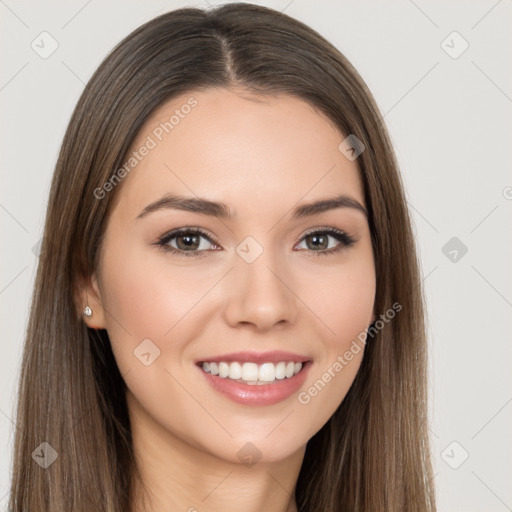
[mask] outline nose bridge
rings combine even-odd
[[[295,322],[296,307],[294,295],[289,288],[288,282],[290,278],[285,266],[279,260],[279,255],[271,248],[264,247],[255,240],[249,237],[237,246],[234,264],[234,268],[230,278],[229,289],[229,300],[226,311],[226,316],[229,323],[233,325],[240,323],[251,323],[261,329],[267,329],[280,322]]]

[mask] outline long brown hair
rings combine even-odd
[[[360,369],[345,399],[322,429],[308,442],[295,493],[299,512],[367,511],[435,511],[427,426],[426,401],[426,341],[423,294],[414,240],[404,192],[392,146],[373,97],[358,73],[337,49],[308,26],[277,11],[256,5],[232,3],[206,10],[185,8],[166,13],[139,27],[114,48],[88,82],[69,122],[53,177],[21,369],[10,503],[12,511],[124,512],[130,509],[132,477],[137,475],[123,381],[111,351],[107,331],[87,328],[77,311],[79,285],[95,271],[102,237],[119,185],[99,201],[94,193],[120,169],[131,144],[145,121],[157,107],[179,94],[212,87],[240,87],[257,94],[287,93],[303,99],[327,116],[344,136],[355,135],[367,149],[356,159],[364,187],[376,268],[377,286],[374,311],[382,313],[398,302],[403,309],[368,341]],[[55,451],[59,458],[46,469],[35,463],[34,452],[46,441]]]

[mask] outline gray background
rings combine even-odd
[[[417,238],[427,296],[431,377],[430,392],[431,434],[440,511],[512,511],[511,463],[512,389],[511,383],[512,233],[510,222],[512,206],[511,144],[512,138],[512,85],[510,61],[512,4],[510,0],[458,1],[397,0],[388,2],[278,0],[258,3],[278,9],[312,26],[339,48],[356,67],[373,92],[389,128],[403,174]],[[0,36],[2,44],[0,95],[2,113],[0,215],[2,258],[0,281],[0,314],[2,331],[0,369],[0,511],[5,510],[13,435],[13,413],[22,346],[37,260],[33,248],[42,236],[43,216],[56,157],[70,114],[88,78],[113,46],[137,26],[159,14],[185,5],[205,7],[207,3],[164,1],[56,1],[36,2],[0,0]],[[51,49],[51,39],[39,35],[46,30],[59,45],[53,54],[43,59],[30,45]]]

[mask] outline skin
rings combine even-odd
[[[339,208],[298,220],[291,220],[291,211],[300,204],[347,194],[366,207],[357,162],[348,160],[337,148],[345,136],[323,115],[302,100],[286,95],[254,97],[241,90],[210,89],[177,97],[157,109],[138,134],[132,148],[139,148],[156,127],[193,96],[199,103],[123,180],[104,235],[98,268],[85,289],[80,310],[88,303],[94,314],[85,320],[91,327],[107,329],[119,369],[128,386],[127,399],[131,418],[135,451],[149,495],[148,510],[287,512],[295,511],[294,490],[308,440],[327,422],[347,393],[360,366],[363,349],[306,405],[299,403],[296,394],[272,406],[239,405],[213,390],[194,366],[196,359],[242,350],[288,350],[314,359],[303,390],[307,390],[350,346],[353,341],[374,320],[375,268],[368,221],[362,212],[352,208]],[[171,192],[225,202],[239,215],[232,221],[174,209],[159,210],[137,219],[144,207]],[[219,242],[217,246],[200,237],[203,257],[178,257],[152,244],[169,231],[184,226],[203,228]],[[351,235],[357,242],[337,253],[317,255],[337,246],[341,242],[330,236],[328,249],[317,249],[303,237],[307,229],[335,227]],[[250,235],[263,247],[263,253],[250,265],[234,249]],[[160,356],[147,367],[134,356],[134,349],[147,338],[160,349]],[[261,451],[261,459],[251,468],[240,461],[236,453],[249,441]],[[142,510],[142,501],[135,500],[133,510]]]

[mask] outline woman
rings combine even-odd
[[[10,508],[14,510],[133,511],[188,510],[301,511],[435,511],[428,444],[426,409],[426,353],[421,284],[409,216],[394,154],[370,91],[343,55],[311,28],[277,11],[249,4],[230,4],[209,10],[181,9],[163,15],[138,28],[114,49],[87,84],[68,126],[53,179],[21,373]]]

